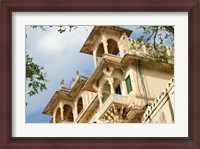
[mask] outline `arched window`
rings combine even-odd
[[[108,47],[107,45],[108,49],[108,53],[111,54],[115,55],[120,56],[118,45],[116,41],[112,39],[108,39],[107,41]]]
[[[115,78],[114,79],[114,85],[115,93],[121,95],[122,94],[121,89],[121,81],[119,79]]]
[[[71,122],[75,121],[74,120],[72,111],[72,107],[69,105],[65,104],[63,108],[63,112],[64,120]]]
[[[97,55],[96,60],[97,58],[97,64],[99,64],[103,55],[104,55],[105,51],[103,45],[103,43],[102,43],[98,46],[97,51],[96,57]]]
[[[83,107],[83,101],[81,96],[78,100],[77,106],[78,112],[78,114],[82,111]]]

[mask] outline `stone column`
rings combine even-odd
[[[73,112],[74,121],[77,119],[78,115],[77,102],[76,102],[74,107]]]
[[[111,92],[111,94],[114,94],[115,92],[113,82],[114,84],[114,79],[112,78],[108,78],[108,82],[110,86]]]
[[[104,51],[107,55],[108,53],[108,49],[107,44],[108,46],[107,42],[107,38],[104,36],[102,36],[102,41],[104,49]]]
[[[99,92],[98,95],[99,103],[100,109],[102,106],[102,99],[103,97],[102,93]]]
[[[121,49],[119,49],[120,55],[120,57],[124,57],[125,53],[124,55],[125,51]]]
[[[96,48],[93,52],[94,63],[95,69],[97,66],[97,50]]]
[[[56,123],[56,112],[54,110],[53,115],[53,123]]]
[[[125,46],[123,42],[121,40],[119,43],[118,41],[118,46],[120,54],[120,57],[123,57],[125,54]]]
[[[123,79],[122,82],[122,88],[121,89],[122,95],[126,95],[127,94],[126,85],[125,79]]]
[[[60,106],[60,110],[61,116],[61,120],[64,120],[63,111],[63,105],[61,101]]]

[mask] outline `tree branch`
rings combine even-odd
[[[174,27],[172,26],[164,26],[168,32],[170,32],[174,34]]]

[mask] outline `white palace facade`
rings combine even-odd
[[[139,42],[128,37],[133,31],[115,26],[95,26],[80,51],[81,52],[93,56],[95,69],[93,71],[90,77],[84,76],[77,71],[76,77],[69,88],[64,85],[64,80],[61,81],[59,89],[54,94],[42,113],[53,116],[50,123],[174,123],[174,51],[171,47],[167,47],[162,45],[153,45],[149,43]]]

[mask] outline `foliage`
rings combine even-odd
[[[74,28],[74,30],[77,29],[77,26],[58,26],[58,30],[57,30],[60,34],[65,32],[67,30],[71,32]],[[44,31],[48,31],[47,30],[48,27],[52,27],[53,26],[30,26],[34,29],[35,28],[40,28]]]
[[[155,45],[158,44],[162,44],[165,42],[163,41],[169,40],[172,44],[171,46],[173,47],[174,46],[173,42],[174,44],[174,27],[172,26],[140,26],[139,29],[143,29],[143,35],[138,38],[138,41],[141,42],[141,41],[153,43],[154,44],[154,47],[156,51],[156,47]]]
[[[33,62],[33,58],[30,57],[26,51],[26,81],[28,82],[28,86],[30,90],[28,93],[30,97],[31,96],[32,96],[39,93],[39,91],[43,92],[42,91],[47,89],[46,86],[45,82],[47,82],[46,77],[46,73],[44,71],[44,67],[42,67],[37,64]],[[78,27],[74,26],[58,26],[58,30],[57,30],[60,34],[65,32],[67,30],[72,31],[72,29],[76,29]],[[42,29],[43,31],[47,31],[47,28],[53,26],[42,26],[34,25],[36,26],[31,26],[33,29],[38,28]],[[26,38],[28,38],[28,36],[26,33]]]
[[[172,26],[141,26],[138,28],[143,30],[143,35],[138,38],[137,40],[140,42],[145,41],[143,42],[148,42],[152,43],[156,52],[157,52],[153,58],[155,62],[159,63],[163,62],[167,63],[169,59],[168,54],[167,56],[165,49],[164,51],[160,51],[157,47],[158,44],[162,44],[161,45],[168,40],[168,42],[172,43],[171,46],[174,47],[174,27]]]
[[[167,54],[166,53],[162,53],[158,55],[157,53],[154,57],[153,57],[155,62],[158,63],[164,63],[162,62],[167,63],[168,63],[169,58]]]
[[[33,58],[30,57],[26,51],[26,81],[28,82],[28,86],[30,89],[29,94],[28,92],[29,96],[31,96],[37,94],[38,94],[39,89],[42,93],[42,91],[47,89],[45,83],[46,81],[47,83],[46,77],[46,73],[44,71],[44,67],[42,67],[38,65],[33,62]]]

